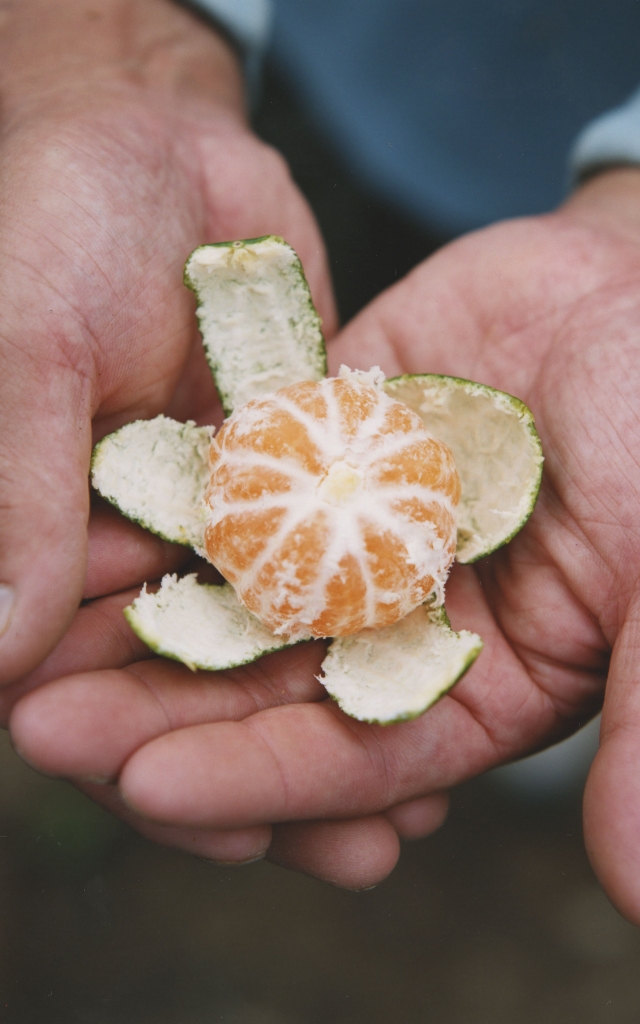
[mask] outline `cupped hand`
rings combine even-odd
[[[0,690],[0,722],[12,722],[12,737],[21,756],[39,770],[72,779],[79,788],[151,839],[221,862],[242,863],[265,856],[346,887],[363,888],[376,883],[391,870],[399,855],[398,836],[409,839],[428,834],[440,825],[447,811],[447,795],[438,793],[388,809],[384,814],[358,816],[349,820],[271,826],[267,823],[234,826],[232,819],[201,826],[157,824],[125,805],[116,783],[123,764],[144,744],[171,731],[199,724],[242,721],[265,709],[324,700],[327,694],[316,679],[325,653],[325,643],[304,644],[269,656],[251,665],[225,673],[192,672],[174,662],[156,658],[132,632],[121,612],[139,592],[139,579],[157,579],[165,572],[179,568],[206,573],[209,568],[197,557],[186,567],[184,549],[159,541],[98,500],[89,527],[89,559],[85,591],[88,601],[79,609],[68,632],[49,657],[19,682]]]
[[[189,251],[203,242],[273,233],[286,236],[300,253],[328,336],[335,330],[335,311],[322,241],[313,218],[280,157],[251,133],[246,122],[243,80],[237,56],[220,36],[170,0],[106,0],[96,7],[79,0],[25,0],[4,12],[0,24],[0,83],[3,99],[0,157],[0,361],[0,685],[4,719],[18,696],[71,669],[123,665],[148,653],[122,626],[123,589],[183,565],[190,553],[134,530],[98,503],[89,523],[88,462],[94,440],[123,422],[163,412],[208,423],[222,417],[195,327],[193,298],[182,284],[182,268]],[[216,836],[182,832],[177,842],[206,855],[242,860],[264,849],[268,827]],[[175,831],[139,821],[140,830],[172,843]],[[113,793],[103,786],[98,799],[131,818]],[[42,762],[46,754],[34,749],[34,761]],[[76,612],[81,598],[95,600]],[[114,711],[126,720],[126,705]],[[87,536],[92,550],[87,567]]]
[[[311,683],[319,645],[284,653],[270,671],[272,697],[251,711],[240,707],[238,687],[230,692],[234,710],[222,710],[227,680],[198,678],[196,685],[216,687],[215,710],[181,690],[180,670],[147,661],[143,686],[168,710],[164,725],[153,727],[149,710],[107,771],[131,812],[166,827],[236,832],[275,823],[272,858],[358,888],[385,875],[398,853],[388,826],[423,820],[423,834],[437,821],[433,803],[448,786],[562,737],[590,717],[601,704],[607,682],[602,745],[587,788],[585,822],[588,848],[606,890],[624,914],[640,922],[640,804],[637,781],[640,729],[634,655],[638,565],[638,325],[640,321],[640,176],[634,171],[611,172],[589,184],[558,214],[495,226],[448,246],[371,305],[332,345],[332,362],[364,367],[378,362],[388,374],[431,371],[477,379],[521,396],[534,411],[546,454],[544,484],[535,514],[516,540],[476,567],[455,568],[448,585],[447,604],[454,625],[479,631],[486,643],[480,660],[450,694],[418,721],[385,728],[367,726],[348,719]],[[47,685],[18,702],[11,718],[16,744],[30,758],[35,747],[47,752],[39,767],[85,778],[92,775],[91,741],[106,724],[99,714],[114,677],[85,671]],[[72,724],[73,693],[87,714],[70,747]],[[289,690],[289,657],[296,658],[293,690]],[[141,674],[135,665],[116,677],[121,681]],[[162,672],[168,688],[157,698],[159,679]],[[272,687],[282,679],[284,694]]]
[[[301,254],[329,334],[333,330],[334,310],[322,243],[311,213],[290,178],[283,160],[250,132],[245,120],[242,77],[235,53],[212,30],[169,0],[106,0],[94,9],[79,0],[25,0],[5,11],[0,28],[0,82],[3,98],[0,170],[0,466],[0,684],[15,680],[34,668],[67,630],[80,600],[85,579],[89,507],[88,472],[92,441],[124,422],[162,412],[212,422],[220,411],[195,328],[193,299],[182,283],[182,269],[189,251],[203,242],[273,233],[285,235]]]

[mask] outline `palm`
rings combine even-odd
[[[608,651],[629,621],[636,552],[630,530],[638,475],[633,456],[636,426],[631,404],[635,373],[631,356],[636,301],[633,286],[640,264],[633,244],[564,216],[497,227],[452,245],[378,300],[334,341],[331,357],[357,367],[380,363],[387,373],[433,371],[477,379],[520,395],[534,410],[547,456],[543,492],[532,520],[514,543],[475,569],[456,569],[448,587],[448,607],[455,623],[481,632],[487,648],[478,663],[449,696],[417,722],[382,729],[351,722],[325,700],[311,675],[320,660],[315,648],[278,655],[262,668],[236,673],[232,688],[225,680],[201,677],[184,690],[185,671],[156,661],[119,674],[115,701],[113,672],[80,675],[51,684],[20,703],[14,715],[14,733],[27,753],[38,746],[42,767],[78,776],[118,776],[127,800],[150,818],[188,827],[256,828],[266,822],[318,818],[378,820],[376,812],[448,786],[561,735],[595,711],[603,691]],[[278,856],[293,863],[314,860],[302,826],[284,827]],[[124,738],[105,710],[118,722],[117,699],[138,702],[135,723]],[[636,913],[628,893],[608,871],[606,856],[600,870],[629,913]],[[616,756],[604,763],[602,788],[620,781]],[[40,679],[77,668],[62,652]],[[380,861],[394,857],[379,830]],[[69,746],[70,721],[74,719],[76,740]],[[286,854],[287,840],[303,852]],[[77,708],[82,707],[83,729],[78,729]]]

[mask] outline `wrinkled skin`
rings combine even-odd
[[[587,184],[564,210],[547,217],[501,224],[451,244],[378,299],[338,336],[330,348],[331,367],[380,365],[388,373],[432,371],[470,377],[519,395],[534,411],[547,458],[541,498],[530,522],[512,544],[477,566],[453,570],[446,601],[454,626],[477,630],[486,642],[482,656],[453,692],[419,720],[383,729],[346,719],[314,679],[324,652],[320,642],[281,652],[243,669],[221,674],[196,673],[154,657],[131,634],[120,612],[142,581],[184,564],[185,551],[166,545],[97,504],[89,526],[88,565],[85,560],[90,419],[98,436],[133,417],[168,413],[203,420],[219,415],[194,336],[192,304],[180,285],[180,264],[191,247],[206,239],[280,232],[299,250],[326,322],[333,316],[316,228],[276,158],[252,139],[233,114],[204,107],[200,96],[190,119],[167,103],[149,106],[135,98],[63,113],[58,127],[36,110],[4,143],[0,269],[11,302],[2,312],[3,406],[1,476],[5,496],[0,509],[1,580],[17,584],[19,600],[3,639],[4,709],[18,751],[41,770],[67,777],[151,838],[221,861],[239,862],[262,856],[344,886],[362,889],[383,879],[398,858],[398,838],[426,835],[443,820],[449,786],[567,735],[597,711],[605,695],[602,744],[588,781],[584,828],[590,856],[608,894],[627,917],[640,924],[640,706],[635,653],[638,612],[638,325],[640,321],[640,172],[612,171]],[[92,600],[72,616],[81,593]],[[25,422],[24,407],[38,411]]]
[[[54,10],[48,0],[23,0],[0,26],[0,72],[4,103],[0,171],[0,382],[0,461],[1,613],[10,584],[15,588],[15,605],[1,643],[0,683],[17,678],[35,666],[65,631],[78,604],[84,583],[88,509],[87,475],[92,441],[126,421],[168,410],[177,416],[220,420],[220,411],[195,326],[193,297],[181,284],[185,255],[201,241],[284,233],[300,248],[319,307],[332,331],[334,312],[323,249],[315,222],[280,157],[254,137],[245,125],[242,79],[235,56],[221,40],[168,0],[108,0],[97,13],[75,0],[61,0]],[[79,34],[78,61],[66,72],[62,55],[48,78],[46,59],[35,50],[33,80],[20,78],[24,49],[34,36],[19,16],[23,10],[42,19],[45,49],[55,48],[58,31]]]

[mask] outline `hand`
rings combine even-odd
[[[46,665],[64,667],[66,651],[100,665],[113,652],[107,625],[100,639],[89,629],[78,645],[74,630],[37,674],[32,671],[66,631],[81,599],[121,591],[153,573],[178,568],[189,554],[123,525],[98,506],[89,526],[93,555],[87,572],[88,469],[92,442],[121,423],[161,412],[211,423],[222,416],[194,324],[193,300],[181,282],[186,255],[201,242],[274,233],[285,235],[300,252],[329,336],[335,328],[335,313],[322,242],[312,216],[279,156],[253,136],[246,124],[241,70],[233,50],[211,29],[169,0],[104,0],[97,6],[78,0],[23,0],[3,12],[0,24],[0,83],[3,98],[0,173],[0,275],[3,303],[0,312],[0,684],[9,684],[0,695],[6,713],[16,698],[46,678]],[[94,605],[80,610],[76,623],[106,623],[113,602],[106,598],[104,619]],[[128,655],[146,656],[137,643],[125,637]]]
[[[322,244],[312,217],[280,158],[250,133],[245,121],[241,73],[234,52],[215,32],[169,0],[105,0],[96,6],[77,0],[22,0],[3,13],[0,28],[0,82],[3,98],[3,134],[0,167],[0,360],[0,635],[0,684],[17,679],[35,667],[67,630],[84,590],[89,503],[87,476],[92,442],[122,422],[163,412],[212,422],[220,412],[194,324],[192,298],[182,284],[182,268],[189,251],[202,242],[275,233],[286,235],[304,258],[313,291],[331,334],[334,312]],[[119,560],[125,576],[136,579],[135,568]],[[175,566],[180,551],[167,556]]]
[[[354,886],[383,877],[395,857],[383,812],[399,803],[408,813],[427,806],[421,798],[564,736],[598,709],[613,648],[603,723],[603,741],[587,790],[585,824],[589,852],[610,896],[628,917],[640,921],[637,764],[639,731],[633,655],[637,601],[638,547],[635,537],[638,425],[636,417],[640,178],[635,171],[619,171],[595,179],[556,215],[494,226],[447,247],[379,299],[343,332],[332,348],[333,361],[358,366],[380,363],[388,374],[429,370],[474,378],[520,395],[534,410],[547,456],[543,491],[531,522],[510,546],[474,568],[456,568],[448,586],[448,606],[454,625],[477,630],[486,641],[483,656],[450,695],[418,721],[382,729],[354,723],[311,689],[312,647],[306,672],[303,702],[267,707],[234,722],[208,722],[181,696],[176,675],[170,703],[165,689],[160,697],[170,719],[149,738],[151,714],[110,769],[130,807],[149,818],[175,826],[244,828],[302,819],[351,818],[371,830],[359,865],[356,846],[326,843],[331,824],[277,825],[272,857]],[[110,681],[97,672],[53,683],[18,703],[11,722],[18,746],[28,754],[37,745],[48,754],[39,766],[68,774],[90,774],[92,739],[104,725],[97,716]],[[87,712],[74,753],[70,751],[71,717],[64,699],[74,693]],[[325,857],[320,871],[313,861],[314,848]],[[117,675],[130,686],[131,672]]]
[[[154,579],[175,566],[176,548],[153,537],[100,503],[89,524],[89,561],[85,591],[88,596],[107,592],[110,596],[93,599],[80,608],[64,639],[36,670],[17,683],[0,691],[0,721],[7,722],[12,711],[12,736],[23,758],[42,771],[72,778],[79,788],[151,839],[219,862],[244,863],[265,855],[341,885],[358,889],[373,884],[390,871],[398,857],[398,837],[416,838],[437,829],[447,813],[447,795],[439,793],[387,810],[385,814],[353,820],[296,825],[197,828],[162,826],[132,812],[121,799],[115,784],[123,763],[145,742],[186,725],[219,721],[240,721],[265,708],[323,700],[327,695],[316,679],[325,652],[323,643],[301,645],[263,659],[248,667],[225,673],[193,673],[171,661],[155,658],[128,627],[121,610],[139,593],[139,579]],[[194,567],[202,571],[203,563],[196,558]],[[132,590],[120,589],[138,582]]]

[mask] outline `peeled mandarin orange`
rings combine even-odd
[[[275,633],[293,638],[305,636],[346,636],[367,628],[385,627],[399,620],[431,596],[440,604],[443,585],[456,549],[455,509],[460,495],[459,480],[449,448],[429,434],[417,414],[376,387],[371,374],[343,371],[340,377],[296,384],[249,402],[227,420],[211,445],[212,474],[206,496],[205,548],[209,558],[235,589],[242,603]]]

